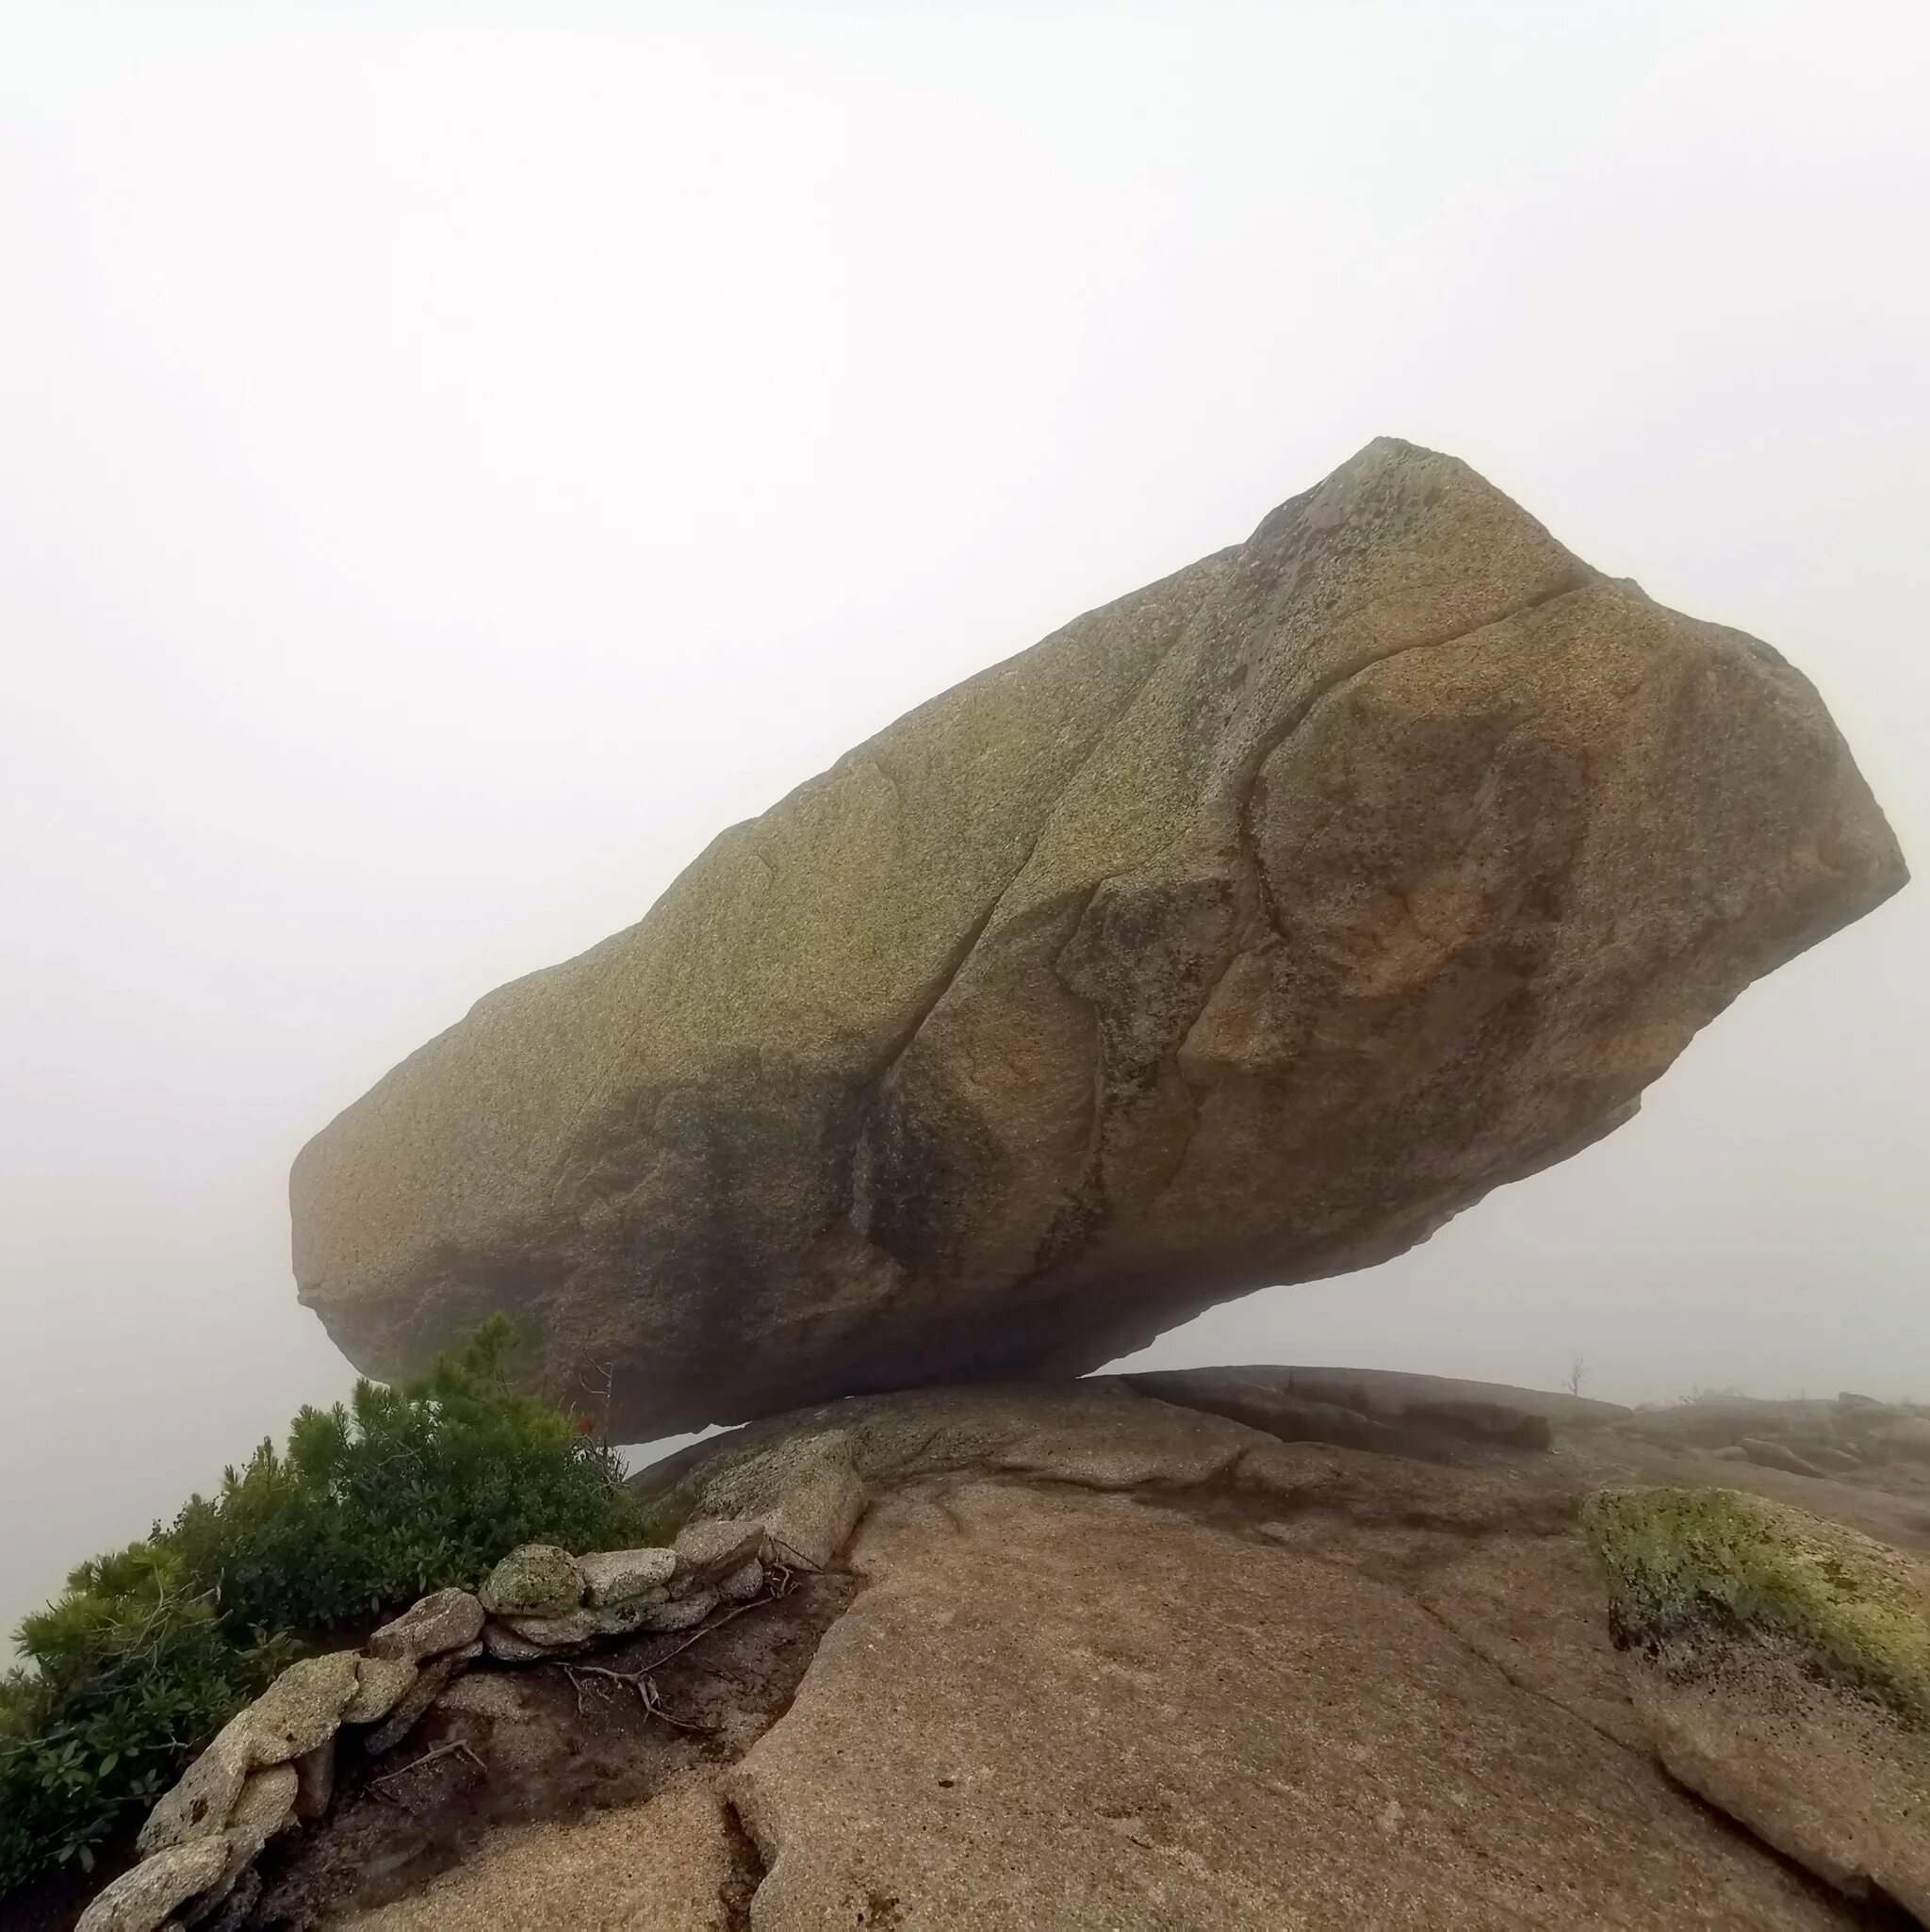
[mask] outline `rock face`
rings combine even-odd
[[[1564,1157],[1620,1123],[1693,1035],[1754,978],[1881,901],[1905,876],[1892,838],[1812,688],[1763,644],[1669,611],[1579,562],[1525,513],[1452,458],[1383,440],[1265,519],[1249,541],[1095,613],[907,716],[755,821],[724,833],[638,925],[572,961],[504,987],[390,1074],[303,1150],[291,1182],[300,1291],[359,1367],[391,1376],[498,1308],[539,1332],[558,1381],[610,1375],[614,1428],[633,1436],[935,1379],[1082,1372],[1232,1295],[1362,1267],[1406,1249],[1493,1187]]]
[[[285,1867],[259,1922],[367,1932],[489,1925],[541,1932],[619,1925],[1104,1932],[1279,1932],[1282,1927],[1697,1927],[1762,1932],[1869,1924],[1862,1909],[1692,1797],[1658,1762],[1612,1641],[1600,1573],[1575,1523],[1589,1492],[1686,1464],[1728,1481],[1731,1465],[1657,1449],[1579,1405],[1562,1411],[1555,1454],[1493,1431],[1459,1434],[1412,1412],[1441,1398],[1415,1377],[1360,1384],[1358,1394],[1424,1448],[1429,1460],[1292,1438],[1110,1379],[1062,1387],[936,1389],[843,1401],[714,1440],[639,1482],[663,1507],[695,1512],[679,1543],[725,1547],[746,1519],[824,1533],[830,1568],[707,1640],[725,1648],[662,1664],[662,1709],[702,1733],[656,1723],[657,1772],[539,1809],[539,1766],[596,1744],[596,1724],[637,1704],[581,1695],[560,1673],[522,1673],[522,1697],[550,1694],[554,1740],[528,1723],[441,1713],[485,1770],[448,1752],[411,1774],[410,1809],[352,1802],[306,1844],[308,1890]],[[841,1580],[848,1586],[775,1695],[739,1637],[777,1647],[784,1621]],[[465,1821],[454,1867],[424,1887],[423,1832],[464,1792],[496,1822]],[[1881,1498],[1747,1467],[1736,1480],[1793,1487],[1860,1513]],[[1562,1402],[1488,1387],[1488,1410],[1535,1415]],[[1259,1371],[1242,1400],[1291,1395],[1284,1371]],[[1832,1767],[1839,1800],[1872,1792],[1846,1760]]]

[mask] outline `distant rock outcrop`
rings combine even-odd
[[[1524,512],[1450,457],[1382,440],[1266,518],[1249,541],[1089,615],[904,718],[755,821],[724,833],[638,925],[572,961],[504,987],[382,1081],[303,1151],[292,1182],[299,1288],[358,1366],[389,1377],[498,1308],[537,1332],[558,1382],[609,1384],[616,1432],[631,1437],[934,1379],[1080,1372],[1253,1286],[1328,1276],[1398,1253],[1497,1186],[1560,1160],[1619,1124],[1695,1032],[1754,978],[1878,903],[1905,878],[1891,835],[1811,686],[1763,644],[1672,612],[1581,564]]]

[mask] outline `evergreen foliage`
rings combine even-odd
[[[22,1622],[17,1642],[28,1663],[0,1679],[0,1900],[58,1863],[91,1868],[101,1844],[139,1817],[228,1717],[303,1651],[350,1642],[369,1623],[442,1586],[477,1586],[496,1560],[519,1542],[552,1542],[581,1552],[645,1541],[642,1512],[623,1484],[620,1458],[568,1415],[511,1383],[514,1330],[499,1316],[421,1378],[390,1387],[359,1381],[348,1405],[301,1411],[281,1454],[266,1440],[213,1498],[193,1497],[168,1529],[75,1569],[61,1598]]]

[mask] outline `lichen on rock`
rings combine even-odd
[[[1630,1661],[1634,1706],[1668,1769],[1686,1785],[1850,1896],[1893,1900],[1930,1924],[1930,1565],[1808,1513],[1728,1490],[1614,1490],[1590,1499],[1581,1521],[1608,1577],[1611,1635]]]
[[[1828,1673],[1881,1697],[1909,1723],[1930,1723],[1930,1630],[1922,1566],[1884,1544],[1764,1498],[1731,1490],[1633,1489],[1603,1492],[1584,1505],[1582,1525],[1608,1575],[1616,1639],[1677,1673],[1693,1671],[1742,1636],[1774,1636],[1798,1644]]]
[[[584,1601],[588,1582],[571,1553],[549,1545],[527,1545],[515,1548],[499,1562],[482,1588],[481,1604],[491,1614],[557,1616],[576,1611]]]

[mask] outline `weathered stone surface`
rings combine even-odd
[[[227,1917],[228,1903],[238,1894],[249,1897],[248,1879],[268,1841],[295,1825],[301,1792],[299,1760],[253,1771],[245,1781],[221,1838],[228,1852],[221,1873],[181,1914],[184,1924],[198,1925]]]
[[[298,1788],[295,1803],[295,1814],[300,1820],[312,1821],[325,1815],[334,1793],[336,1746],[334,1739],[294,1761],[298,1777]]]
[[[521,1636],[503,1623],[492,1620],[485,1627],[482,1640],[485,1654],[495,1661],[514,1664],[521,1664],[541,1662],[550,1654],[549,1646]]]
[[[303,1151],[292,1182],[299,1288],[358,1366],[389,1376],[500,1306],[542,1331],[558,1382],[613,1373],[613,1428],[635,1435],[930,1379],[1084,1371],[1229,1296],[1369,1265],[1411,1246],[1495,1187],[1564,1157],[1623,1122],[1692,1036],[1754,978],[1884,899],[1905,877],[1895,843],[1812,688],[1763,644],[1666,610],[1578,561],[1526,514],[1452,458],[1382,440],[1266,518],[1249,541],[1104,609],[911,713],[755,821],[722,834],[640,924],[570,962],[504,987],[389,1075]]]
[[[283,1672],[260,1697],[236,1715],[154,1809],[138,1838],[139,1847],[147,1854],[224,1830],[252,1771],[288,1763],[313,1751],[332,1738],[358,1687],[356,1653],[344,1650],[297,1662]]]
[[[826,1637],[791,1711],[745,1757],[726,1786],[769,1864],[749,1922],[768,1932],[846,1925],[1097,1932],[1280,1932],[1281,1927],[1719,1927],[1733,1932],[1844,1924],[1848,1918],[1683,1795],[1651,1761],[1467,1640],[1415,1589],[1377,1578],[1333,1530],[1303,1552],[1137,1498],[966,1480],[891,1494],[875,1504],[853,1553],[867,1586]],[[1297,1446],[1280,1452],[1303,1463],[1351,1452]],[[1409,1542],[1407,1577],[1429,1573]]]
[[[1544,1421],[1568,1431],[1606,1427],[1629,1420],[1634,1413],[1626,1406],[1561,1391],[1534,1390],[1478,1381],[1399,1371],[1349,1367],[1258,1365],[1231,1368],[1138,1372],[1126,1379],[1144,1393],[1209,1408],[1213,1377],[1228,1386],[1235,1377],[1248,1386],[1276,1391],[1283,1397],[1331,1403],[1390,1421],[1439,1421],[1452,1433],[1505,1440],[1522,1447],[1541,1447],[1540,1431],[1523,1428],[1524,1422]]]
[[[1636,1709],[1672,1773],[1771,1843],[1853,1897],[1889,1897],[1930,1924],[1930,1564],[1802,1511],[1726,1490],[1617,1490],[1595,1499],[1584,1516],[1609,1576],[1614,1633],[1631,1661]]]
[[[229,1847],[223,1836],[215,1835],[168,1846],[143,1860],[106,1886],[90,1905],[77,1923],[75,1932],[155,1932],[177,1907],[217,1883],[228,1862]]]
[[[669,1600],[668,1592],[660,1587],[625,1602],[589,1609],[583,1613],[590,1620],[597,1636],[610,1637],[626,1634],[646,1628],[650,1615]]]
[[[707,1517],[690,1521],[677,1537],[675,1547],[676,1566],[670,1589],[675,1597],[711,1586],[733,1573],[758,1554],[765,1537],[761,1520]]]
[[[669,1632],[688,1629],[702,1622],[718,1605],[722,1596],[717,1588],[706,1587],[650,1609],[642,1616],[640,1628],[653,1631]]]
[[[1392,1421],[1370,1414],[1364,1403],[1334,1401],[1273,1382],[1267,1371],[1216,1370],[1159,1372],[1122,1378],[1135,1391],[1155,1399],[1171,1400],[1258,1427],[1283,1440],[1318,1442],[1397,1454],[1408,1440]]]
[[[363,1655],[357,1660],[357,1690],[342,1711],[342,1723],[355,1725],[373,1724],[385,1717],[413,1687],[419,1673],[419,1665],[413,1658]]]
[[[643,1598],[668,1584],[678,1565],[675,1552],[666,1547],[644,1547],[586,1554],[577,1560],[587,1585],[586,1602],[593,1607],[605,1607]]]
[[[736,1603],[747,1602],[759,1596],[764,1588],[765,1577],[764,1564],[755,1556],[719,1581],[716,1592],[723,1601]]]
[[[692,1497],[694,1515],[761,1523],[777,1561],[822,1568],[842,1548],[863,1509],[870,1490],[853,1464],[854,1439],[849,1430],[831,1428],[798,1433],[782,1433],[764,1442],[757,1454],[717,1454],[714,1438],[706,1454],[676,1456],[647,1467],[631,1481],[646,1495],[666,1494],[683,1468],[700,1465],[704,1471],[700,1503]]]
[[[604,1630],[601,1613],[584,1608],[554,1615],[507,1615],[501,1621],[517,1638],[545,1651],[568,1648],[592,1641]]]
[[[232,1846],[244,1852],[250,1860],[268,1840],[293,1825],[300,1790],[300,1775],[296,1762],[286,1762],[253,1772],[245,1782],[226,1826]]]
[[[767,1514],[790,1510],[789,1483],[813,1486],[825,1464],[812,1450],[820,1440],[830,1445],[829,1456],[848,1465],[868,1496],[879,1486],[963,1470],[1023,1478],[1041,1475],[1103,1490],[1208,1482],[1226,1476],[1249,1447],[1272,1438],[1210,1415],[1142,1399],[1117,1378],[1096,1378],[1061,1385],[934,1387],[891,1396],[855,1398],[746,1427],[638,1472],[630,1484],[652,1507],[688,1515],[687,1539],[747,1503]]]
[[[315,1749],[333,1736],[347,1706],[358,1688],[358,1658],[352,1651],[339,1651],[300,1662],[286,1668],[260,1697],[233,1721],[246,1740],[251,1766],[259,1768],[284,1764]]]
[[[559,1616],[540,1617],[510,1616],[489,1627],[493,1632],[506,1629],[516,1642],[543,1653],[570,1650],[597,1640],[636,1631],[684,1628],[700,1618],[716,1600],[715,1591],[696,1588],[675,1599],[660,1588],[633,1600],[598,1608],[586,1607]],[[524,1661],[517,1651],[492,1641],[489,1650],[501,1661]],[[700,1606],[694,1613],[689,1607],[695,1602]]]
[[[1760,1466],[1779,1469],[1791,1474],[1813,1477],[1821,1473],[1815,1464],[1797,1454],[1784,1445],[1763,1438],[1744,1437],[1738,1444],[1749,1461]]]
[[[379,1727],[368,1734],[364,1747],[370,1756],[378,1756],[395,1746],[414,1728],[447,1686],[452,1683],[483,1650],[481,1641],[476,1644],[429,1659],[420,1667],[416,1680]]]
[[[149,1856],[172,1847],[218,1836],[224,1828],[251,1768],[244,1734],[237,1730],[238,1717],[219,1735],[157,1802],[136,1840],[140,1852]]]
[[[1381,1370],[1257,1366],[1251,1367],[1139,1372],[1121,1378],[1139,1393],[1251,1423],[1284,1440],[1308,1440],[1392,1452],[1423,1448],[1441,1436],[1493,1441],[1532,1449],[1552,1447],[1556,1423],[1568,1430],[1604,1427],[1629,1419],[1632,1412],[1619,1405],[1562,1393],[1531,1391],[1476,1382]]]
[[[492,1614],[560,1615],[575,1610],[584,1601],[587,1580],[571,1553],[552,1546],[528,1545],[513,1550],[494,1567],[480,1595],[482,1607]]]
[[[482,1601],[469,1591],[450,1588],[433,1593],[372,1633],[364,1648],[371,1657],[416,1660],[466,1646],[481,1635],[484,1614]]]

